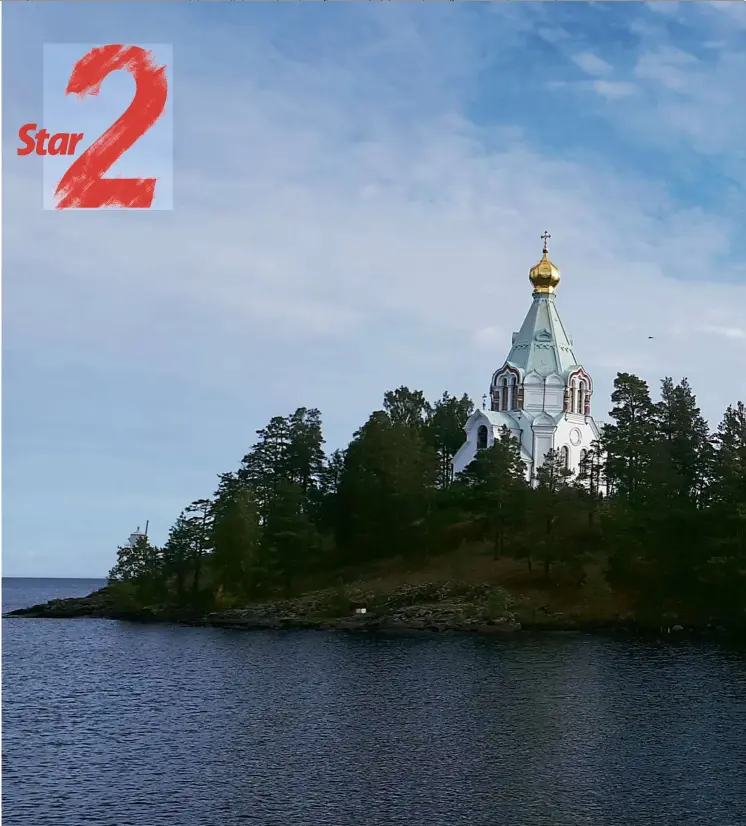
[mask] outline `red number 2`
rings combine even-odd
[[[99,208],[107,206],[117,206],[125,208],[149,208],[152,204],[157,178],[103,178],[103,174],[156,122],[164,110],[168,93],[165,66],[156,67],[151,53],[138,46],[109,45],[94,48],[79,60],[73,68],[65,93],[83,97],[89,94],[98,95],[103,81],[112,71],[124,69],[133,75],[136,87],[134,98],[125,112],[71,165],[58,184],[55,195],[59,199],[56,208]]]

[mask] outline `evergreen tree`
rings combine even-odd
[[[286,418],[278,416],[272,418],[266,427],[257,431],[259,439],[244,458],[238,473],[239,479],[250,486],[255,496],[261,520],[264,520],[273,498],[281,484],[292,480],[293,467],[290,454],[291,442],[291,426]]]
[[[321,489],[325,458],[323,447],[324,442],[320,412],[316,409],[298,408],[288,419],[289,438],[287,448],[287,480],[300,486],[304,496],[308,497]]]
[[[726,411],[714,439],[716,447],[712,464],[713,469],[712,480],[709,492],[713,507],[718,511],[718,517],[723,519],[724,532],[729,534],[740,551],[746,550],[746,527],[744,523],[746,506],[746,407],[742,401],[734,407],[730,406]]]
[[[662,380],[661,401],[657,404],[656,415],[660,437],[666,446],[665,454],[669,463],[676,486],[676,495],[682,499],[698,503],[707,487],[712,457],[712,447],[708,426],[696,403],[696,399],[686,378],[676,386],[669,377]]]
[[[393,424],[408,426],[420,430],[424,425],[425,419],[429,406],[422,391],[412,391],[404,385],[393,391],[387,391],[384,396],[384,409]]]
[[[201,601],[200,593],[202,585],[202,577],[203,563],[205,555],[211,548],[212,518],[212,502],[207,499],[200,499],[192,502],[185,510],[187,524],[192,540],[190,547],[192,554],[191,565],[193,574],[192,585],[192,598],[197,602]]]
[[[717,606],[717,614],[746,625],[746,606],[744,598],[746,591],[746,406],[740,401],[734,406],[728,407],[714,439],[716,447],[712,465],[712,478],[709,493],[711,509],[708,515],[708,560],[702,571],[702,578],[706,588],[709,602]]]
[[[163,595],[162,555],[160,549],[152,545],[146,536],[139,536],[134,545],[121,546],[117,550],[117,562],[108,575],[108,583],[116,589],[121,602],[128,607],[132,601],[147,604]]]
[[[278,585],[286,595],[291,594],[297,581],[312,571],[318,560],[320,548],[320,537],[305,507],[306,501],[302,487],[297,483],[285,481],[277,488],[265,520],[262,533],[262,570],[267,572],[269,584]]]
[[[257,507],[251,489],[240,480],[236,474],[222,474],[212,508],[212,542],[215,570],[217,581],[225,592],[238,596],[252,594],[257,590],[263,578],[260,572],[260,527]]]
[[[341,480],[345,464],[345,453],[340,450],[335,450],[330,456],[327,464],[324,469],[322,486],[325,494],[334,495],[338,493]]]
[[[323,470],[321,481],[320,503],[315,513],[315,519],[320,531],[327,535],[327,544],[332,541],[339,519],[339,492],[341,480],[344,472],[345,460],[345,452],[336,449],[331,455]]]
[[[602,434],[602,446],[605,456],[605,477],[610,489],[618,496],[630,501],[636,501],[643,493],[645,474],[649,460],[649,448],[656,435],[656,410],[651,400],[647,383],[636,376],[620,372],[614,382],[614,390],[611,398],[614,406],[609,413],[615,423],[605,425]]]
[[[393,421],[385,411],[373,413],[368,421],[355,435],[345,454],[345,466],[339,483],[338,504],[339,523],[337,528],[338,544],[345,560],[370,560],[387,555],[414,555],[424,553],[426,548],[430,515],[437,475],[437,458],[433,450],[425,443],[419,430],[406,423]]]
[[[529,538],[537,556],[542,560],[545,576],[549,576],[552,564],[559,562],[580,564],[584,558],[577,541],[586,526],[583,516],[585,512],[580,493],[572,484],[573,472],[568,468],[559,450],[550,450],[536,472],[536,484],[531,500]]]
[[[495,558],[503,556],[506,550],[506,538],[509,532],[520,526],[523,520],[527,489],[524,465],[521,458],[519,444],[507,428],[503,428],[500,435],[489,448],[479,451],[476,457],[462,472],[452,487],[454,501],[459,502],[474,523],[481,527],[483,536],[493,541]]]
[[[152,545],[146,536],[139,536],[134,545],[121,546],[117,550],[117,562],[108,575],[109,581],[116,581],[127,582],[146,577],[152,577],[159,571],[161,560],[161,554],[159,549]]]
[[[452,482],[452,471],[451,460],[464,441],[464,426],[474,410],[474,404],[465,394],[460,398],[452,396],[446,392],[434,405],[427,407],[424,435],[426,442],[435,449],[438,459],[438,487],[445,488]]]
[[[303,497],[302,509],[308,512],[315,512],[320,505],[323,489],[325,464],[321,418],[319,411],[315,409],[299,408],[288,417],[273,417],[265,428],[258,431],[259,440],[244,458],[237,475],[241,482],[249,485],[254,494],[261,520],[265,520],[280,490],[287,492],[287,484],[300,486]]]
[[[195,557],[195,546],[194,523],[182,512],[170,530],[168,538],[163,549],[164,574],[168,580],[172,579],[178,602],[184,601],[188,571]]]

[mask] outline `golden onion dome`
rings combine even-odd
[[[541,236],[544,242],[543,253],[541,260],[529,270],[529,279],[534,288],[534,293],[553,294],[560,280],[560,271],[548,258],[547,240],[551,237],[547,231]]]

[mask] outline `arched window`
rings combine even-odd
[[[500,381],[500,410],[503,411],[507,409],[508,397],[508,383],[507,377],[504,376]]]
[[[571,383],[571,387],[570,408],[570,412],[574,413],[578,412],[577,401],[578,396],[577,383],[577,379],[573,378]]]
[[[516,406],[516,377],[511,374],[508,380],[507,393],[507,403],[506,410],[514,410]]]
[[[479,450],[487,448],[488,444],[488,428],[484,425],[480,425],[477,432],[477,449]]]
[[[560,453],[560,458],[564,467],[569,470],[569,450],[567,446],[562,446]]]
[[[579,462],[581,469],[582,469],[587,459],[587,452],[585,449],[581,449],[579,457]]]
[[[579,382],[578,403],[578,407],[577,412],[581,414],[581,415],[585,414],[585,410],[587,389],[586,381],[582,378]]]

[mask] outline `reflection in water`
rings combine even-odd
[[[651,824],[743,826],[746,795],[746,660],[742,654],[707,645],[634,643],[571,635],[484,639],[468,637],[370,637],[308,632],[250,633],[91,621],[4,620],[3,658],[4,704],[4,820],[9,826],[217,824],[320,826],[423,824],[430,826],[647,826]]]

